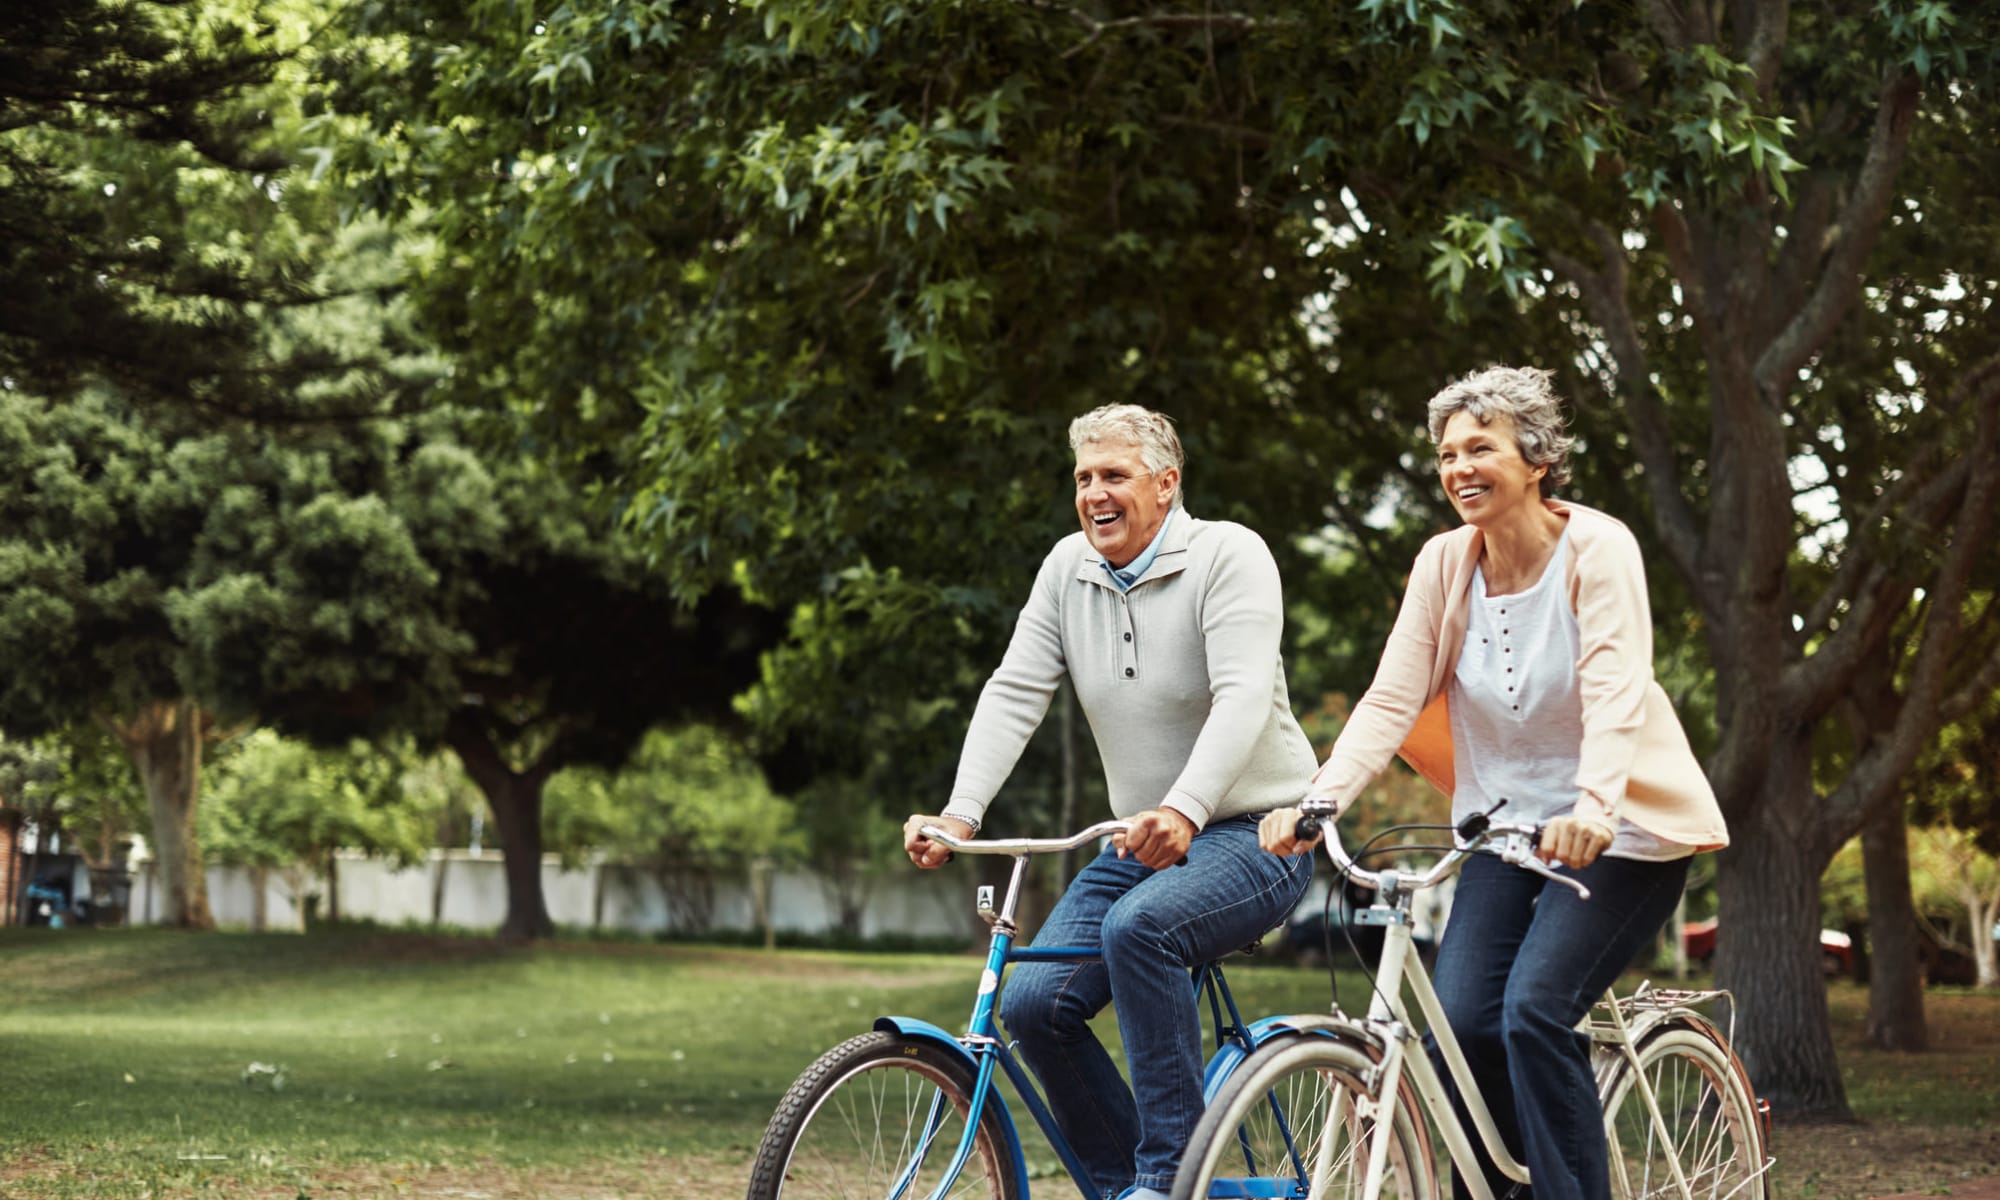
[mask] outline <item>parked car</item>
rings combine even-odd
[[[1336,959],[1352,963],[1358,954],[1360,962],[1373,969],[1383,946],[1384,926],[1357,923],[1354,916],[1372,903],[1372,892],[1348,881],[1341,887],[1329,912],[1325,894],[1317,889],[1297,908],[1283,930],[1286,949],[1303,965],[1325,965],[1329,952]],[[1430,930],[1421,926],[1413,930],[1412,945],[1427,965],[1435,962],[1436,943]]]
[[[1853,959],[1852,941],[1849,935],[1837,930],[1823,929],[1819,932],[1823,971],[1830,976],[1851,971]],[[1684,923],[1682,927],[1682,941],[1689,959],[1706,965],[1714,954],[1719,918],[1710,918],[1702,921]]]

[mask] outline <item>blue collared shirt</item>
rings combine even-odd
[[[1124,567],[1115,569],[1107,560],[1100,563],[1121,592],[1129,591],[1152,565],[1164,541],[1164,535],[1178,509],[1169,510],[1154,538],[1141,554]]]

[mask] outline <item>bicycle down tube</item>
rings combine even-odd
[[[1509,1153],[1426,972],[1413,959],[1410,902],[1414,893],[1435,885],[1455,868],[1468,852],[1457,847],[1421,876],[1407,880],[1396,871],[1365,872],[1355,867],[1331,827],[1325,827],[1327,853],[1342,873],[1377,882],[1377,902],[1365,915],[1385,925],[1383,950],[1365,1024],[1383,1031],[1382,1058],[1374,1091],[1379,1103],[1392,1104],[1405,1071],[1444,1140],[1449,1155],[1475,1200],[1494,1200],[1492,1191],[1476,1164],[1470,1139],[1454,1112],[1444,1082],[1426,1053],[1406,1054],[1406,1047],[1416,1038],[1403,997],[1405,987],[1413,995],[1483,1147],[1502,1175],[1524,1185],[1529,1184],[1529,1170]],[[1394,1122],[1377,1121],[1362,1196],[1379,1196]],[[1501,854],[1503,858],[1534,871],[1541,863],[1526,852],[1525,843]],[[1544,868],[1536,871],[1589,897],[1582,883]]]
[[[1000,1103],[993,1077],[996,1062],[1057,1155],[1085,1200],[1100,1200],[1095,1181],[1060,1130],[1027,1071],[998,1032],[996,1002],[1006,968],[1015,963],[1095,961],[1101,952],[1089,947],[1014,947],[1019,931],[1015,918],[1028,856],[1074,848],[1127,828],[1126,821],[1100,822],[1068,839],[1016,839],[960,840],[931,825],[922,834],[958,852],[1014,857],[1004,900],[996,913],[984,899],[989,890],[983,886],[980,910],[992,925],[992,936],[966,1035],[961,1040],[980,1062],[971,1102],[975,1112],[988,1103]],[[1190,970],[1190,985],[1207,997],[1219,1048],[1234,1040],[1248,1050],[1256,1036],[1244,1022],[1217,963],[1202,963]],[[972,1152],[978,1124],[969,1121],[943,1179],[929,1200],[942,1200]]]

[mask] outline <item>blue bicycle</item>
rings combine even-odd
[[[946,1196],[1023,1200],[1030,1188],[1020,1138],[996,1076],[1005,1075],[1086,1200],[1098,1200],[1102,1193],[1060,1131],[997,1024],[996,1014],[1007,966],[1015,962],[1084,961],[1098,956],[1088,948],[1016,948],[1016,908],[1029,856],[1078,848],[1127,828],[1123,821],[1108,821],[1064,839],[959,840],[932,826],[922,833],[960,853],[1010,856],[1015,860],[1002,904],[995,910],[991,886],[978,888],[978,910],[993,929],[967,1032],[958,1038],[926,1020],[896,1016],[879,1017],[872,1032],[850,1039],[821,1056],[790,1087],[768,1125],[753,1164],[747,1200],[812,1200],[821,1196],[874,1200],[945,1200]],[[1206,998],[1218,1046],[1206,1069],[1205,1090],[1210,1097],[1281,1017],[1244,1024],[1217,962],[1193,968],[1190,983]]]

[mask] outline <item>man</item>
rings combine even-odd
[[[1038,945],[1100,947],[1102,962],[1021,964],[1015,968],[1000,1017],[1047,1091],[1055,1117],[1104,1195],[1150,1200],[1167,1191],[1202,1107],[1203,1033],[1187,968],[1250,943],[1286,918],[1310,883],[1310,855],[1286,860],[1260,852],[1258,817],[1303,795],[1316,766],[1314,753],[1292,715],[1279,652],[1283,618],[1277,567],[1262,539],[1241,525],[1197,520],[1181,506],[1182,449],[1169,418],[1134,405],[1097,408],[1070,425],[1080,532],[1063,539],[1045,559],[1001,665],[985,685],[966,738],[956,782],[942,816],[915,815],[905,824],[905,849],[920,868],[942,866],[949,852],[917,832],[926,823],[969,838],[1034,732],[1067,673],[1097,739],[1112,810],[1131,827],[1076,876],[1034,939]],[[1115,999],[1132,1080],[1129,1089],[1086,1021]]]

